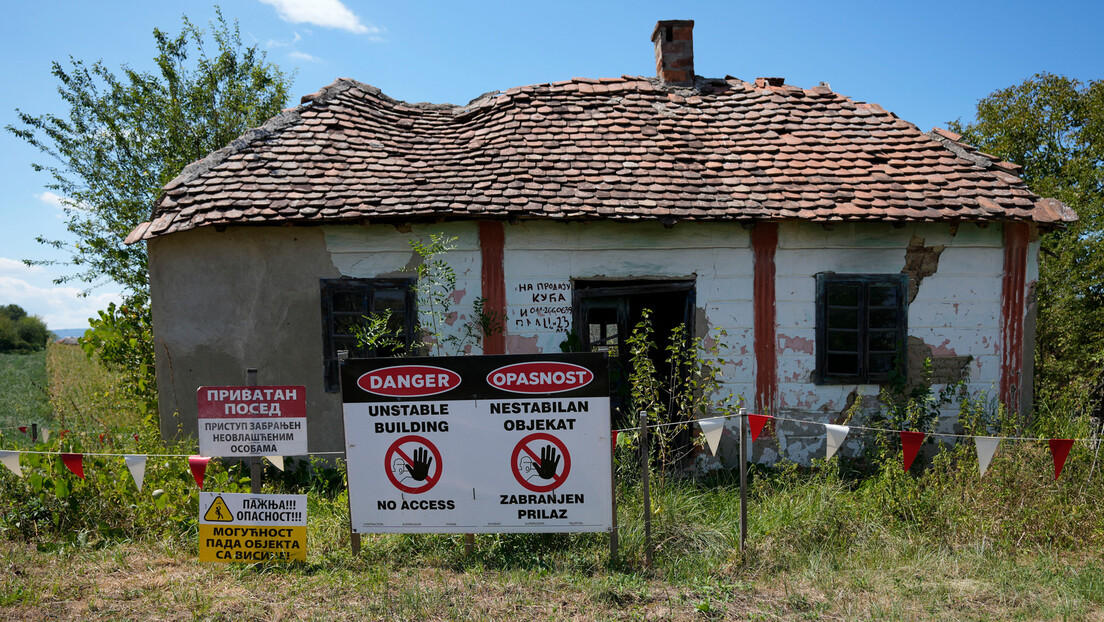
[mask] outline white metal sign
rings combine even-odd
[[[608,531],[612,525],[611,437],[606,358],[595,354],[348,360],[342,371],[351,519],[353,533],[439,532],[444,533]]]

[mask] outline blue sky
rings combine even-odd
[[[978,99],[1046,70],[1087,81],[1104,78],[1104,4],[1097,2],[987,2],[963,0],[952,2],[656,2],[648,0],[629,2],[466,2],[335,0],[224,0],[220,5],[227,19],[237,19],[244,40],[267,50],[269,60],[295,73],[291,104],[342,76],[373,84],[399,100],[463,104],[484,92],[572,78],[655,74],[651,30],[659,19],[695,19],[695,73],[708,77],[782,76],[791,84],[807,87],[824,82],[853,99],[878,103],[926,131],[956,118],[971,119]],[[154,54],[153,27],[177,34],[183,14],[204,27],[214,16],[214,4],[167,0],[48,1],[7,3],[0,30],[0,125],[16,124],[16,108],[32,114],[64,113],[50,69],[51,60],[101,60],[109,67],[149,68]],[[34,242],[37,235],[67,240],[57,197],[46,191],[47,174],[32,172],[31,162],[50,163],[8,132],[0,134],[0,305],[14,303],[45,319],[52,329],[86,327],[86,319],[117,297],[118,288],[107,282],[82,298],[83,283],[55,285],[52,280],[72,271],[63,266],[27,268],[20,259],[65,259],[66,255]]]

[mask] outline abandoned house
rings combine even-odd
[[[857,395],[873,395],[897,373],[914,377],[927,358],[939,383],[968,374],[970,388],[1018,409],[1030,405],[1038,233],[1077,219],[1068,206],[1033,194],[1017,176],[1018,166],[976,151],[945,130],[922,131],[875,104],[853,101],[823,85],[805,89],[776,78],[704,78],[693,74],[692,21],[661,21],[654,30],[657,76],[584,79],[517,87],[481,96],[465,106],[414,104],[393,100],[370,85],[342,78],[186,169],[167,186],[149,221],[136,228],[127,240],[147,242],[163,435],[196,432],[196,387],[244,384],[246,367],[257,368],[262,385],[306,385],[312,453],[343,449],[337,354],[371,355],[353,339],[350,326],[371,312],[389,311],[407,340],[421,312],[411,288],[418,259],[409,242],[439,234],[456,238],[455,248],[441,257],[456,272],[453,311],[442,333],[459,338],[481,302],[484,314],[505,319],[503,329],[463,348],[466,353],[556,353],[573,333],[582,349],[609,351],[612,366],[625,363],[625,336],[647,307],[659,334],[683,322],[698,337],[727,332],[721,357],[724,386],[754,411],[834,423]],[[805,460],[823,446],[822,430],[797,424],[779,426],[776,442],[757,457]]]

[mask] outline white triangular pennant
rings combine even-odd
[[[274,467],[281,471],[284,471],[284,458],[281,456],[264,456],[264,458],[270,462]]]
[[[139,491],[143,488],[144,475],[146,468],[147,456],[143,455],[125,455],[124,457],[126,464]]]
[[[13,451],[0,451],[0,462],[10,470],[18,477],[22,477],[21,468],[19,462],[19,452]]]
[[[715,457],[718,450],[724,427],[724,419],[720,418],[713,418],[711,419],[702,419],[697,422],[706,440],[707,445],[712,455]]]
[[[979,462],[980,476],[984,476],[994,453],[998,446],[1000,441],[999,437],[980,437],[975,437],[975,441]]]
[[[825,424],[826,436],[826,460],[831,458],[841,446],[849,433],[849,427],[830,424]]]
[[[50,431],[44,427],[40,429],[41,435],[41,442],[45,443],[48,442],[50,435]]]

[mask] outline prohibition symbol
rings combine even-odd
[[[511,468],[516,480],[526,489],[539,493],[549,492],[561,486],[568,476],[571,465],[570,455],[565,445],[559,438],[547,433],[534,433],[523,438],[514,448],[511,459]]]
[[[442,471],[442,462],[440,453],[434,444],[424,437],[413,435],[409,435],[400,438],[393,442],[385,453],[384,468],[388,478],[395,487],[404,492],[414,494],[424,493],[433,488],[440,478]]]

